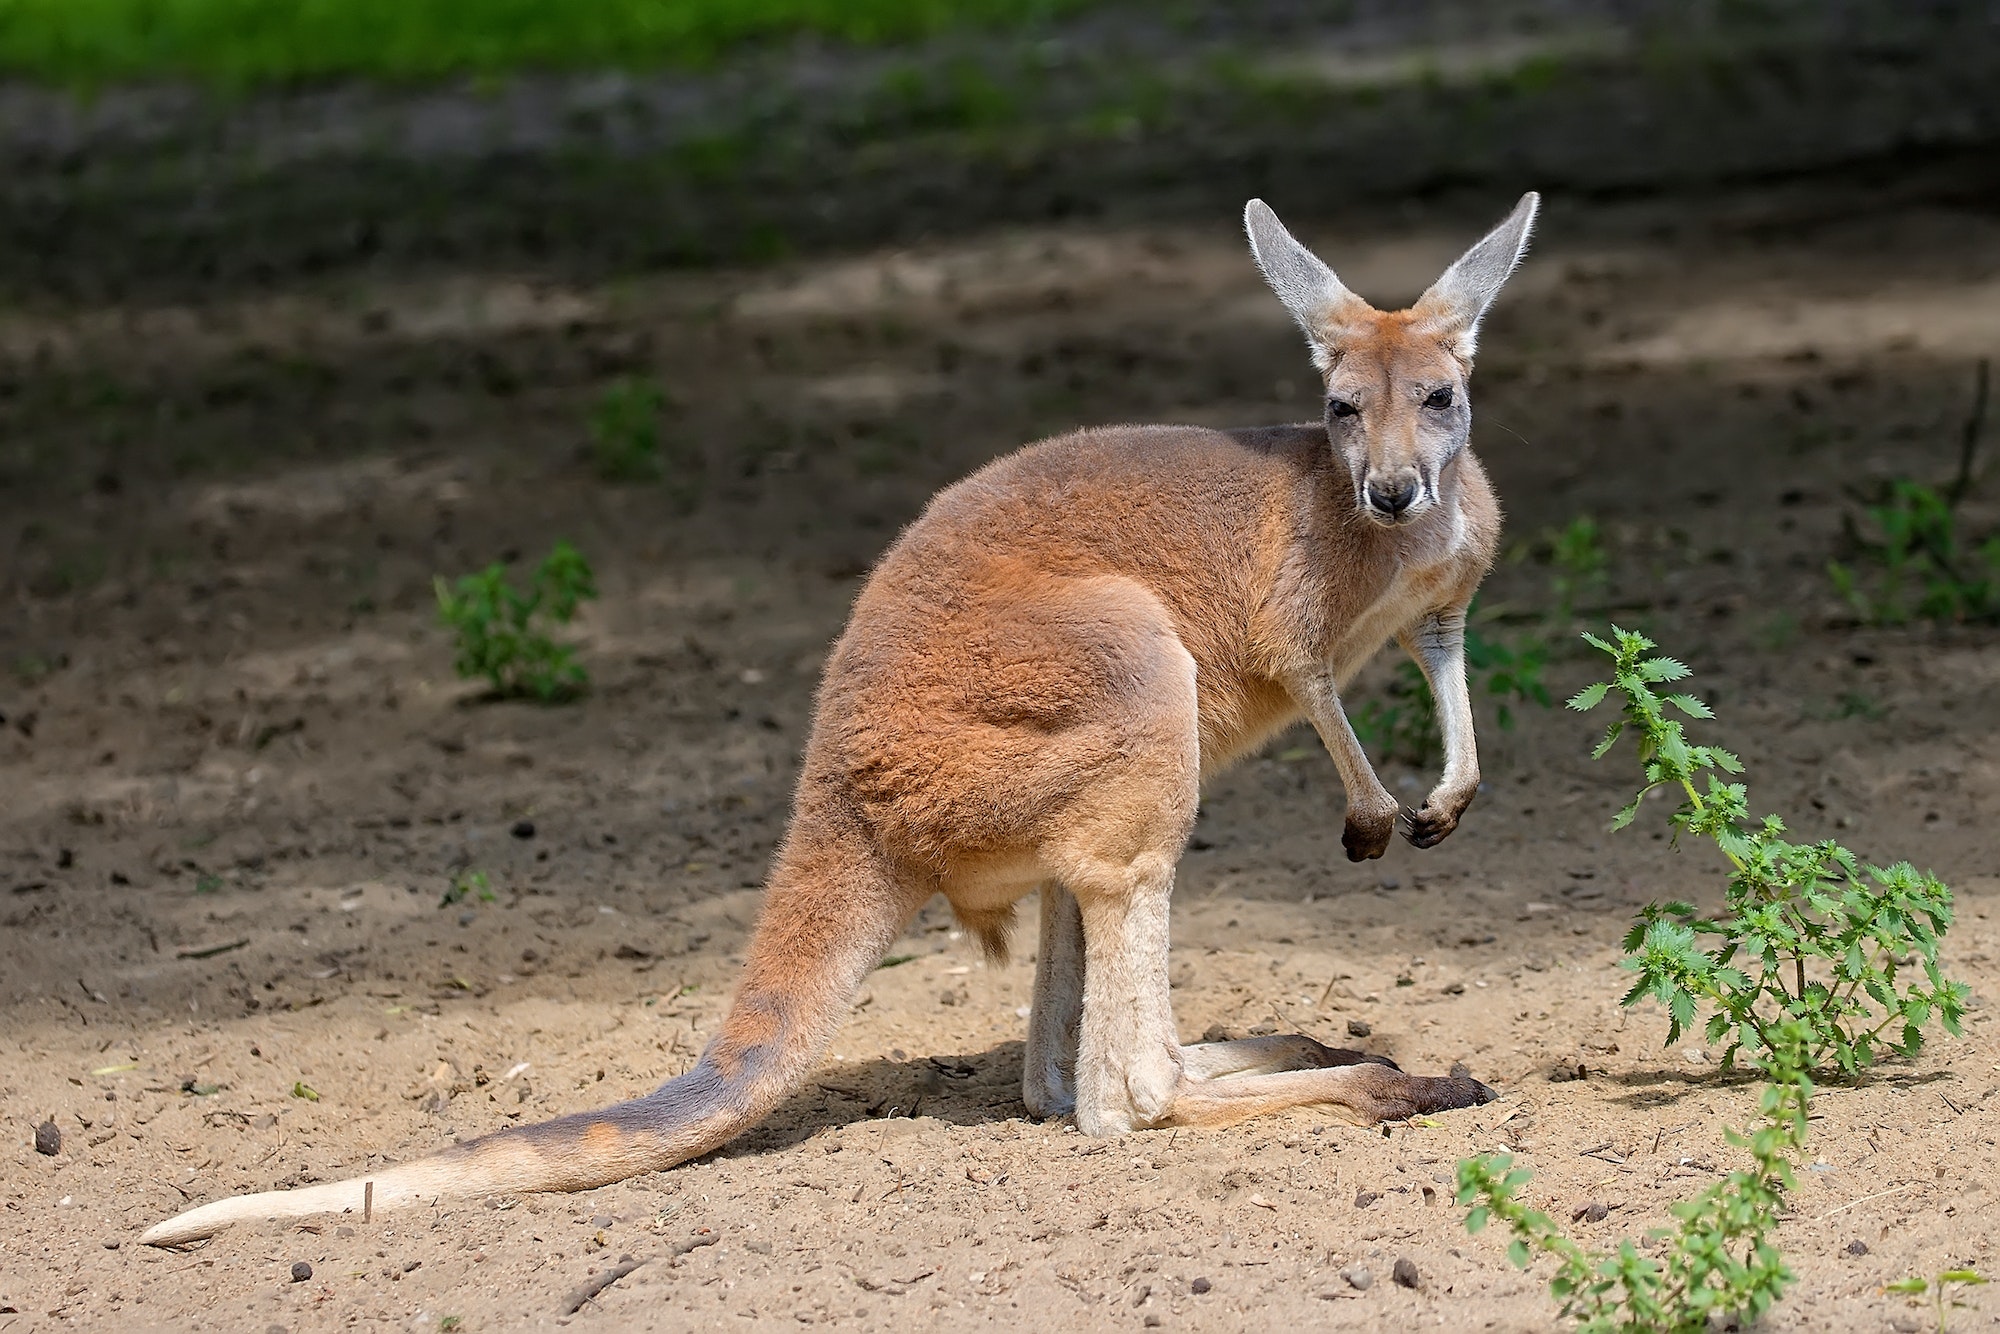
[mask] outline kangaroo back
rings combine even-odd
[[[806,1076],[827,1047],[861,980],[877,964],[916,906],[865,837],[824,812],[802,811],[777,861],[737,994],[722,1027],[693,1068],[643,1097],[601,1109],[489,1134],[416,1161],[332,1184],[238,1196],[207,1204],[156,1225],[140,1238],[145,1244],[173,1246],[210,1236],[237,1221],[361,1210],[368,1201],[380,1208],[514,1192],[583,1190],[669,1167],[710,1152],[768,1115]]]

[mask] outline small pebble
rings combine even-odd
[[[1191,1284],[1191,1291],[1196,1295],[1202,1295],[1212,1291],[1211,1281],[1205,1277],[1196,1277]]]
[[[312,1265],[304,1261],[297,1261],[291,1267],[291,1280],[296,1283],[310,1280],[313,1275]]]
[[[1869,1254],[1869,1247],[1861,1239],[1855,1239],[1848,1242],[1844,1249],[1847,1254],[1855,1256],[1864,1256]]]
[[[62,1141],[61,1132],[51,1117],[35,1129],[34,1146],[38,1153],[47,1156],[54,1156],[60,1152]]]
[[[536,826],[531,820],[521,819],[514,822],[509,831],[514,838],[525,840],[532,839],[536,833]]]
[[[1416,1264],[1407,1257],[1400,1257],[1395,1261],[1392,1272],[1392,1278],[1396,1285],[1413,1290],[1420,1289],[1423,1285],[1422,1277]]]
[[[1372,1035],[1372,1025],[1363,1019],[1349,1019],[1346,1024],[1346,1031],[1351,1037],[1364,1038]]]
[[[1356,1265],[1342,1271],[1342,1276],[1356,1291],[1364,1291],[1371,1287],[1373,1282],[1372,1272],[1365,1265]]]
[[[108,1238],[102,1241],[103,1249],[116,1251],[121,1248],[121,1240],[114,1238]]]

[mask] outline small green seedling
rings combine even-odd
[[[291,1092],[292,1097],[316,1103],[321,1100],[321,1095],[302,1080],[296,1081]]]
[[[1849,519],[1848,543],[1856,552],[1855,565],[1830,560],[1827,571],[1837,590],[1863,621],[1894,626],[1914,620],[2000,623],[2000,533],[1972,547],[1957,531],[1954,503],[1933,488],[1904,478],[1892,483],[1887,500],[1866,510],[1875,533],[1865,534]]]
[[[624,482],[657,480],[661,472],[660,446],[661,420],[666,400],[662,388],[649,380],[623,379],[605,389],[591,411],[589,422],[593,458],[599,475],[608,481]]]
[[[608,386],[592,409],[589,425],[593,460],[600,477],[613,482],[660,482],[679,511],[690,512],[700,503],[706,462],[695,441],[668,429],[666,416],[674,401],[655,380],[628,378]]]
[[[1442,739],[1434,701],[1426,678],[1416,663],[1406,659],[1397,663],[1395,676],[1387,688],[1387,701],[1370,699],[1351,712],[1350,723],[1363,745],[1373,747],[1384,764],[1400,758],[1419,768],[1442,752]],[[1514,706],[1531,703],[1548,708],[1553,702],[1541,675],[1549,654],[1547,644],[1535,635],[1521,635],[1510,644],[1468,625],[1464,635],[1468,675],[1473,685],[1494,701],[1497,724],[1504,730],[1511,730],[1515,722]]]
[[[475,897],[482,903],[496,902],[498,895],[491,889],[489,878],[484,871],[473,869],[457,873],[441,897],[439,906],[443,908],[463,902],[469,897]]]
[[[1548,645],[1538,637],[1521,636],[1511,645],[1467,627],[1465,647],[1468,670],[1477,684],[1495,701],[1497,723],[1504,730],[1511,730],[1515,720],[1511,705],[1531,703],[1543,708],[1552,707],[1552,698],[1542,679],[1542,672],[1548,657]]]
[[[1386,699],[1368,699],[1349,712],[1350,724],[1362,745],[1374,749],[1381,763],[1390,763],[1400,758],[1412,766],[1422,767],[1441,751],[1442,741],[1434,699],[1422,671],[1415,662],[1405,659],[1396,664],[1395,673],[1385,690]]]
[[[1912,1277],[1885,1285],[1886,1292],[1920,1298],[1928,1293],[1933,1300],[1937,1323],[1938,1334],[1947,1334],[1947,1308],[1961,1309],[1966,1305],[1951,1294],[1953,1290],[1988,1284],[1990,1280],[1970,1268],[1946,1270],[1931,1279]]]
[[[1865,622],[1893,625],[1916,619],[1955,622],[2000,623],[2000,531],[1974,543],[1963,540],[1957,529],[1957,509],[1973,487],[1980,438],[1989,402],[1991,364],[1983,358],[1977,365],[1972,408],[1960,434],[1958,466],[1954,480],[1941,491],[1908,479],[1894,480],[1883,503],[1867,507],[1866,514],[1877,535],[1864,534],[1850,515],[1843,521],[1848,545],[1855,553],[1855,566],[1830,560],[1827,571],[1836,588]]]
[[[587,684],[587,673],[575,659],[575,648],[551,640],[545,627],[572,622],[580,604],[597,596],[593,572],[583,557],[567,542],[558,542],[532,574],[526,591],[515,588],[499,562],[448,587],[441,575],[435,581],[441,621],[456,632],[455,670],[462,679],[486,678],[496,696],[533,698],[547,703],[575,697]]]
[[[1867,866],[1838,842],[1791,844],[1777,815],[1751,819],[1745,784],[1724,781],[1744,770],[1736,756],[1718,747],[1692,744],[1670,710],[1698,720],[1714,717],[1707,704],[1687,693],[1660,695],[1653,687],[1685,679],[1690,671],[1674,659],[1652,655],[1652,640],[1614,627],[1610,643],[1591,634],[1584,639],[1613,659],[1611,679],[1589,686],[1568,702],[1576,711],[1594,710],[1615,690],[1623,699],[1621,715],[1593,754],[1602,758],[1627,731],[1635,740],[1645,784],[1613,820],[1613,830],[1629,825],[1654,789],[1678,790],[1683,800],[1669,820],[1677,844],[1683,833],[1711,840],[1730,865],[1723,913],[1710,918],[1685,902],[1649,903],[1626,938],[1623,966],[1641,974],[1623,1000],[1629,1006],[1651,995],[1668,1010],[1670,1045],[1695,1023],[1698,1008],[1709,1006],[1706,1040],[1722,1045],[1725,1066],[1741,1051],[1769,1050],[1773,1026],[1782,1018],[1796,1019],[1806,1030],[1806,1067],[1817,1069],[1830,1062],[1849,1075],[1872,1063],[1881,1050],[1913,1057],[1933,1018],[1955,1037],[1970,998],[1968,986],[1944,979],[1937,961],[1940,938],[1953,922],[1953,897],[1945,883],[1903,861],[1887,867]]]
[[[1546,533],[1554,575],[1551,579],[1558,602],[1553,620],[1566,627],[1574,617],[1579,597],[1583,594],[1601,592],[1609,581],[1609,559],[1598,524],[1589,515],[1578,515],[1564,528]]]
[[[1545,709],[1552,706],[1551,696],[1541,676],[1549,658],[1549,644],[1540,632],[1525,631],[1506,638],[1479,629],[1477,598],[1468,609],[1464,641],[1468,677],[1473,687],[1493,701],[1497,725],[1504,731],[1514,727],[1516,707],[1532,703]],[[1350,724],[1365,747],[1373,749],[1383,764],[1400,759],[1420,768],[1442,752],[1442,739],[1434,700],[1421,669],[1413,661],[1399,661],[1384,700],[1368,700],[1350,712]],[[1604,586],[1610,562],[1594,519],[1580,515],[1564,528],[1544,534],[1556,574],[1552,576],[1556,607],[1535,619],[1567,628],[1572,618],[1578,592]]]

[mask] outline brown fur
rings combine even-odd
[[[1349,793],[1348,855],[1380,856],[1397,815],[1340,714],[1337,691],[1386,640],[1401,636],[1434,675],[1451,752],[1440,788],[1407,821],[1410,840],[1425,847],[1453,829],[1478,783],[1455,635],[1499,539],[1500,507],[1465,439],[1472,332],[1497,279],[1475,304],[1452,294],[1453,271],[1411,312],[1380,313],[1346,292],[1252,205],[1258,259],[1309,334],[1332,401],[1356,407],[1321,424],[1224,431],[1184,426],[1089,430],[1021,449],[941,493],[880,560],[827,664],[792,814],[731,1014],[695,1069],[634,1102],[487,1137],[371,1178],[378,1208],[439,1195],[589,1187],[704,1154],[763,1117],[810,1073],[859,984],[924,900],[941,893],[993,956],[1003,955],[1017,901],[1040,888],[1044,924],[1023,1094],[1038,1115],[1070,1109],[1093,1135],[1146,1125],[1217,1124],[1300,1103],[1329,1104],[1363,1120],[1468,1105],[1492,1094],[1467,1076],[1424,1079],[1299,1036],[1182,1048],[1166,1003],[1166,905],[1174,865],[1193,821],[1200,782],[1306,715],[1332,748]],[[207,1235],[236,1218],[358,1207],[364,1179],[223,1201],[157,1226],[143,1240],[170,1245]],[[1398,523],[1369,508],[1370,485],[1386,478],[1414,478],[1420,493]],[[1506,266],[1517,256],[1533,206],[1524,204]],[[1442,385],[1456,396],[1449,412],[1424,403]]]

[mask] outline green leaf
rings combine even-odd
[[[1684,679],[1692,674],[1689,668],[1676,660],[1664,657],[1657,657],[1638,664],[1636,671],[1640,679],[1649,683],[1661,683]]]
[[[1510,1243],[1508,1254],[1511,1261],[1515,1266],[1523,1269],[1527,1268],[1530,1262],[1530,1251],[1527,1242],[1518,1238]]]
[[[1611,688],[1609,682],[1599,682],[1585,688],[1567,701],[1567,708],[1581,712],[1595,708],[1605,697]]]

